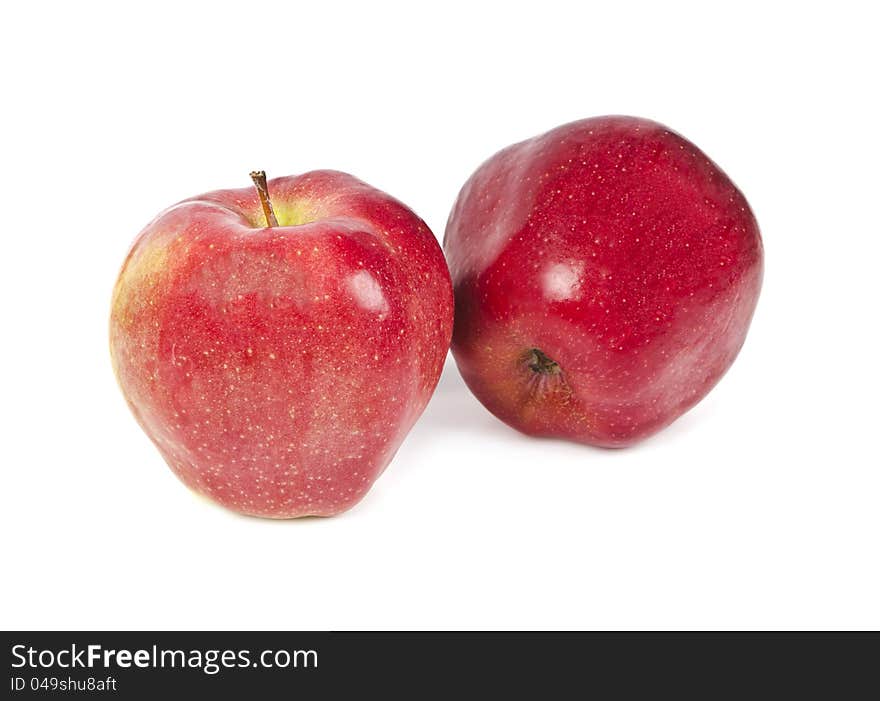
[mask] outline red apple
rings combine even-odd
[[[114,289],[110,327],[111,355],[119,383],[135,417],[177,476],[189,487],[227,507],[246,514],[278,518],[337,514],[358,502],[383,471],[427,403],[438,381],[452,331],[452,286],[439,244],[423,221],[400,202],[349,175],[329,170],[266,181],[262,173],[253,174],[256,188],[217,191],[186,200],[164,211],[141,232],[127,257]]]
[[[703,398],[731,365],[744,341],[757,302],[763,271],[763,249],[757,223],[743,195],[723,172],[693,144],[660,124],[640,118],[613,116],[577,121],[500,151],[481,166],[465,184],[450,215],[444,243],[455,291],[456,313],[452,351],[464,380],[482,403],[501,420],[530,435],[562,437],[594,446],[628,446],[662,429]]]

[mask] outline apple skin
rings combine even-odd
[[[463,186],[449,218],[444,245],[453,281],[456,304],[452,352],[463,378],[476,397],[498,418],[528,435],[564,438],[596,446],[623,448],[660,431],[703,398],[732,364],[744,341],[757,302],[763,274],[763,250],[758,225],[743,195],[723,172],[692,143],[658,123],[634,117],[608,116],[573,122],[503,150],[484,163]]]
[[[233,510],[250,515],[277,518],[336,515],[357,503],[384,469],[427,404],[438,381],[451,338],[453,302],[449,275],[439,244],[424,222],[400,202],[345,173],[319,171],[270,180],[267,187],[280,225],[269,229],[254,188],[216,191],[184,201],[164,211],[139,234],[123,266],[114,289],[110,325],[111,356],[119,383],[134,415],[176,475],[190,488]]]

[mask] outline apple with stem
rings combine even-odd
[[[448,221],[444,245],[454,285],[456,313],[452,351],[463,378],[478,399],[501,420],[530,435],[559,437],[597,446],[628,446],[662,429],[703,398],[731,366],[743,343],[757,302],[763,274],[763,250],[758,225],[743,195],[719,167],[689,141],[660,124],[640,118],[613,116],[577,121],[504,149],[485,162],[463,186]]]
[[[177,476],[190,488],[237,512],[276,519],[339,514],[358,502],[387,465],[429,400],[439,378],[451,337],[453,307],[450,278],[440,247],[425,223],[403,204],[344,172],[317,171],[266,181],[264,172],[251,173],[256,188],[220,190],[186,200],[162,212],[136,238],[114,288],[110,324],[110,348],[115,374],[134,416]]]

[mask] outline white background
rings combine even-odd
[[[878,190],[877,25],[864,4],[746,3],[506,3],[278,3],[4,3],[0,20],[3,92],[2,125],[2,448],[0,622],[4,628],[880,628],[880,479],[877,455]],[[111,372],[106,339],[111,284],[135,234],[159,209],[213,188],[247,186],[249,170],[264,167],[272,177],[325,167],[349,171],[400,198],[426,219],[439,238],[458,188],[481,161],[503,146],[576,118],[607,113],[637,114],[662,121],[694,141],[724,168],[748,196],[762,227],[767,255],[765,285],[750,335],[736,365],[706,400],[665,432],[633,449],[613,452],[526,438],[496,421],[468,393],[450,361],[430,406],[374,489],[354,510],[334,519],[275,522],[238,517],[195,496],[178,483],[129,414]]]

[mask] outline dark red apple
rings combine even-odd
[[[462,376],[475,395],[497,417],[529,435],[561,437],[597,446],[628,446],[662,429],[703,398],[731,365],[743,343],[760,293],[764,252],[758,226],[746,199],[719,167],[689,141],[658,123],[633,117],[611,116],[574,122],[505,149],[486,161],[465,184],[450,215],[444,244],[454,284],[456,315],[452,350]]]
[[[229,508],[251,515],[281,518],[337,514],[359,501],[384,469],[433,393],[447,352],[452,328],[451,284],[440,246],[424,222],[400,202],[348,175],[328,170],[265,181],[265,175],[254,173],[257,188],[217,191],[181,202],[160,214],[139,234],[123,266],[114,290],[110,328],[111,355],[118,380],[134,415],[177,476],[190,487]]]

